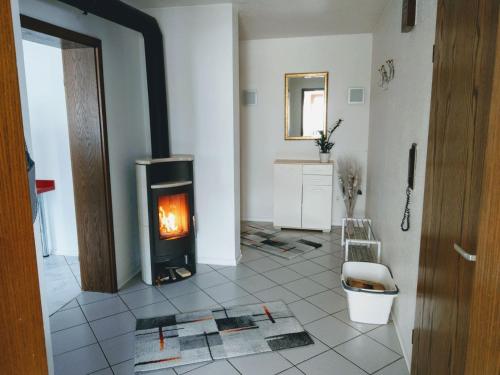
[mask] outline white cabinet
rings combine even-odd
[[[302,199],[302,165],[284,164],[274,168],[274,216],[274,225],[278,227],[289,227],[300,228],[302,219],[301,217],[302,213],[301,203]]]
[[[274,192],[273,223],[275,227],[321,230],[330,232],[331,228],[331,220],[333,167],[333,163],[320,163],[316,161],[276,160],[274,164]]]

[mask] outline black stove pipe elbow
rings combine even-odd
[[[168,126],[167,103],[165,71],[163,37],[159,26],[155,18],[133,7],[118,0],[58,0],[61,2],[79,9],[85,13],[90,13],[141,33],[144,38],[146,69],[148,91],[152,158],[165,158],[170,156]]]

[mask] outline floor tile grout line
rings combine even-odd
[[[65,261],[71,273],[75,279],[77,283],[81,290],[81,276],[79,277],[77,277],[73,271],[72,267],[71,266],[68,261],[66,256],[64,256]]]
[[[81,323],[68,327],[61,329],[59,329],[55,331],[51,331],[50,334],[52,335],[56,333],[60,332],[73,328],[78,327],[89,323],[85,322],[82,322],[84,323]]]
[[[228,358],[227,361],[230,365],[232,367],[233,367],[238,374],[243,375],[242,372],[240,372],[238,368],[230,361],[229,360]]]
[[[189,373],[207,366],[216,361],[214,360],[209,361],[211,362],[201,363],[196,363],[172,367],[172,368],[176,374],[181,375],[185,374],[189,374]],[[180,373],[176,371],[176,367],[179,367],[192,365],[196,365],[199,364],[200,366],[194,368],[184,372]]]
[[[394,353],[401,357],[403,357],[404,356],[400,353],[399,353],[384,343],[374,338],[367,334],[373,331],[378,328],[382,327],[385,325],[380,325],[380,326],[372,330],[365,332],[366,336],[379,344],[383,346]]]
[[[293,365],[296,367],[299,365],[308,361],[329,351],[332,350],[334,350],[325,344],[320,340],[315,337],[316,339],[326,346],[326,349],[304,360],[300,361]],[[279,353],[280,355],[286,359],[280,351]],[[300,368],[299,369],[300,371]]]
[[[58,354],[53,354],[54,359],[55,358],[63,355],[66,354],[70,353],[74,351],[80,350],[84,348],[85,348],[98,344],[97,340],[96,342],[95,342],[81,346],[77,348],[65,351]],[[99,370],[95,370],[97,371],[101,370],[100,368]]]
[[[78,300],[77,301],[77,302],[86,320],[91,331],[94,336],[99,347],[109,367],[111,368],[111,365],[98,339],[83,310]],[[111,370],[112,372],[114,371],[112,370]]]
[[[406,369],[406,363],[403,356],[402,356],[397,359],[389,363],[373,372],[372,374],[375,374],[399,361],[403,359],[405,367]]]
[[[339,353],[332,348],[332,349],[335,353],[343,358],[354,365],[358,368],[363,372],[366,374],[370,374],[371,373],[365,370],[357,364],[351,360],[340,353]]]
[[[78,301],[78,298],[75,298],[75,299],[79,305],[80,306],[85,306],[90,305],[101,302],[107,300],[111,299],[114,297],[118,296],[118,293],[110,293],[96,292],[92,292],[82,291],[82,293],[99,293],[104,295],[107,297],[98,300],[87,303],[83,303],[83,304]]]

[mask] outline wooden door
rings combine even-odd
[[[0,1],[0,129],[0,205],[2,213],[0,219],[0,341],[2,345],[0,357],[0,374],[25,374],[40,375],[48,373],[40,295],[30,199],[28,188],[27,166],[24,151],[24,139],[13,30],[10,1]]]
[[[99,77],[96,52],[94,47],[81,47],[64,48],[62,52],[70,144],[71,161],[74,184],[75,205],[82,289],[95,291],[116,292],[116,281],[112,219],[108,212],[111,212],[111,198],[107,179],[108,175],[105,144],[106,140],[104,131],[99,89],[97,77]]]
[[[82,289],[87,291],[116,292],[117,288],[110,181],[109,172],[103,78],[101,40],[56,26],[33,18],[21,15],[21,26],[31,32],[25,33],[24,38],[40,43],[54,46],[62,49],[64,77],[74,191],[78,244]]]
[[[453,249],[455,244],[472,252],[477,248],[484,161],[488,130],[493,71],[494,65],[498,2],[490,0],[439,0],[438,6],[431,108],[424,206],[413,352],[412,374],[464,374],[465,368],[475,263],[466,260]]]

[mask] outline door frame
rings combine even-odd
[[[500,355],[498,357],[500,321],[500,274],[499,270],[500,258],[500,222],[499,218],[500,206],[500,190],[499,186],[500,174],[500,21],[497,25],[497,32],[495,66],[490,110],[488,139],[486,149],[483,184],[478,242],[476,251],[477,257],[475,274],[474,276],[471,315],[468,339],[468,349],[466,359],[466,374],[500,374]]]
[[[108,265],[105,273],[100,267],[92,270],[87,268],[84,263],[80,262],[82,276],[82,289],[91,291],[108,292],[112,293],[117,291],[117,283],[112,206],[107,131],[107,124],[106,120],[102,52],[102,43],[99,39],[67,29],[49,23],[44,21],[21,14],[21,28],[35,32],[29,36],[35,41],[42,44],[55,46],[64,50],[79,47],[92,48],[94,52],[97,89],[97,97],[99,109],[100,139],[100,156],[102,160],[105,202],[106,224],[105,228],[107,241],[106,261],[98,263]],[[77,232],[79,244],[85,236],[81,233],[86,229],[78,228]],[[84,201],[79,203],[75,195],[75,206],[84,205]],[[78,185],[73,172],[73,183],[75,190]],[[80,258],[85,248],[79,245],[79,252]],[[101,274],[90,277],[91,272],[98,272]]]

